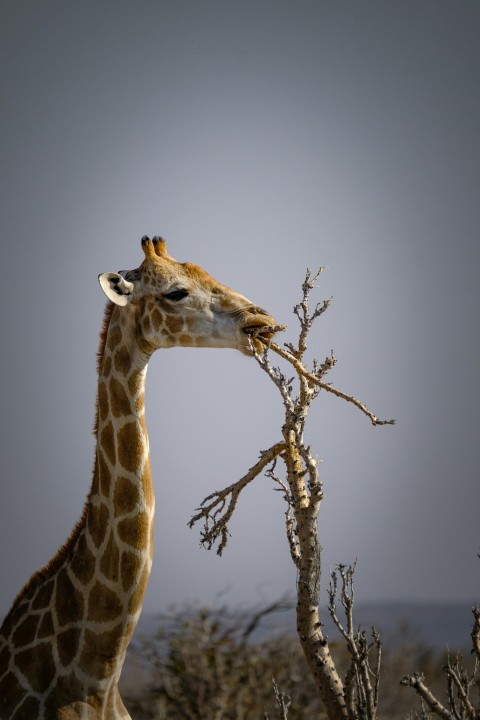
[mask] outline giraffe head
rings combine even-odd
[[[98,276],[101,286],[110,301],[124,309],[135,324],[135,333],[141,347],[149,354],[157,349],[178,346],[207,347],[225,347],[237,349],[246,354],[251,354],[252,341],[259,352],[263,344],[251,338],[252,332],[267,340],[273,336],[274,319],[264,310],[254,304],[242,295],[217,281],[200,267],[192,263],[179,262],[169,255],[164,240],[155,236],[152,240],[145,236],[141,239],[145,258],[140,266],[134,270],[104,273]]]

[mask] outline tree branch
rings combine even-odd
[[[372,627],[372,642],[369,643],[366,631],[354,630],[353,613],[354,599],[353,578],[356,564],[352,566],[338,565],[336,570],[331,573],[328,593],[329,597],[329,613],[335,625],[345,640],[351,660],[344,681],[345,695],[352,717],[363,717],[369,720],[375,720],[378,704],[378,697],[380,674],[381,650],[381,644],[378,632]],[[340,600],[345,616],[345,625],[340,621],[336,609],[336,599],[338,590],[337,571],[341,579]],[[375,647],[375,655],[373,669],[370,663],[370,651]]]
[[[371,421],[374,426],[381,425],[394,425],[396,421],[394,419],[384,420],[380,419],[371,411],[366,406],[366,405],[353,396],[348,394],[328,383],[323,382],[316,374],[310,373],[296,357],[291,353],[272,342],[268,345],[273,351],[293,365],[300,375],[305,377],[308,381],[346,401],[350,402],[363,412]],[[322,368],[323,374],[326,372],[323,365]]]
[[[405,675],[401,681],[401,685],[405,686],[412,687],[424,701],[430,710],[444,720],[455,720],[455,716],[444,706],[437,699],[430,690],[424,683],[424,676],[419,673],[415,673],[412,675]]]
[[[203,500],[197,512],[191,519],[188,524],[191,529],[199,519],[204,519],[204,526],[201,535],[201,544],[210,549],[221,535],[221,540],[216,554],[221,555],[227,544],[229,535],[228,524],[237,504],[240,493],[255,477],[285,449],[285,444],[281,442],[261,453],[259,461],[239,480],[220,491],[214,491]]]
[[[478,662],[480,662],[480,606],[475,606],[471,609],[474,616],[474,622],[471,635],[472,638],[473,650],[476,656]]]

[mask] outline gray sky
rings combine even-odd
[[[3,469],[0,490],[0,615],[23,583],[64,541],[81,512],[90,481],[94,450],[91,432],[96,391],[95,356],[104,300],[96,280],[99,272],[135,267],[141,262],[140,236],[163,234],[175,258],[194,261],[265,308],[296,331],[292,311],[307,266],[327,265],[317,299],[334,295],[334,304],[318,325],[314,350],[322,360],[332,347],[339,361],[329,380],[365,401],[380,416],[397,418],[397,427],[375,428],[354,408],[332,397],[320,395],[309,426],[309,439],[321,459],[325,498],[320,517],[323,568],[358,558],[357,600],[479,601],[479,317],[480,3],[438,0],[391,2],[260,1],[43,2],[4,0],[0,6],[1,103],[0,144],[2,261],[1,446]],[[274,388],[253,361],[229,350],[177,350],[158,352],[148,370],[147,409],[157,501],[155,562],[145,606],[150,611],[193,599],[211,603],[225,589],[227,602],[258,602],[294,590],[295,579],[283,530],[283,501],[267,479],[260,479],[243,494],[232,528],[233,534],[223,559],[198,547],[199,532],[186,524],[204,495],[239,478],[280,435],[281,404]]]

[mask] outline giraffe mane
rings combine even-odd
[[[115,307],[114,303],[108,302],[105,307],[103,320],[101,329],[100,333],[99,342],[97,353],[97,374],[99,374],[101,369],[102,362],[104,357],[108,331],[113,311]]]
[[[67,555],[70,549],[75,543],[85,523],[87,514],[88,502],[88,497],[83,508],[82,514],[68,537],[64,543],[57,551],[50,560],[37,570],[33,574],[16,596],[6,617],[5,621],[11,616],[23,599],[27,597],[30,590],[44,580],[46,580],[51,573],[56,571],[61,566]],[[99,374],[102,364],[106,345],[109,326],[115,305],[109,302],[105,308],[104,315],[99,340],[97,355],[97,374]],[[94,431],[95,438],[97,436],[98,420],[98,397],[97,397],[95,414]]]
[[[114,303],[108,302],[105,307],[103,320],[99,340],[97,355],[97,376],[99,376],[104,358],[108,332],[112,315],[115,308]],[[93,431],[94,436],[97,437],[98,425],[98,396],[97,396],[95,412],[95,417]]]

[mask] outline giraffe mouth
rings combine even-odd
[[[283,330],[285,326],[277,325],[274,318],[266,311],[255,305],[251,305],[245,309],[243,321],[241,325],[241,332],[245,339],[241,350],[247,354],[257,353],[261,354],[270,343],[277,332]]]
[[[276,333],[285,329],[286,325],[275,325],[255,324],[247,326],[242,329],[242,332],[252,340],[257,351],[258,351],[259,347],[267,345],[272,340]]]

